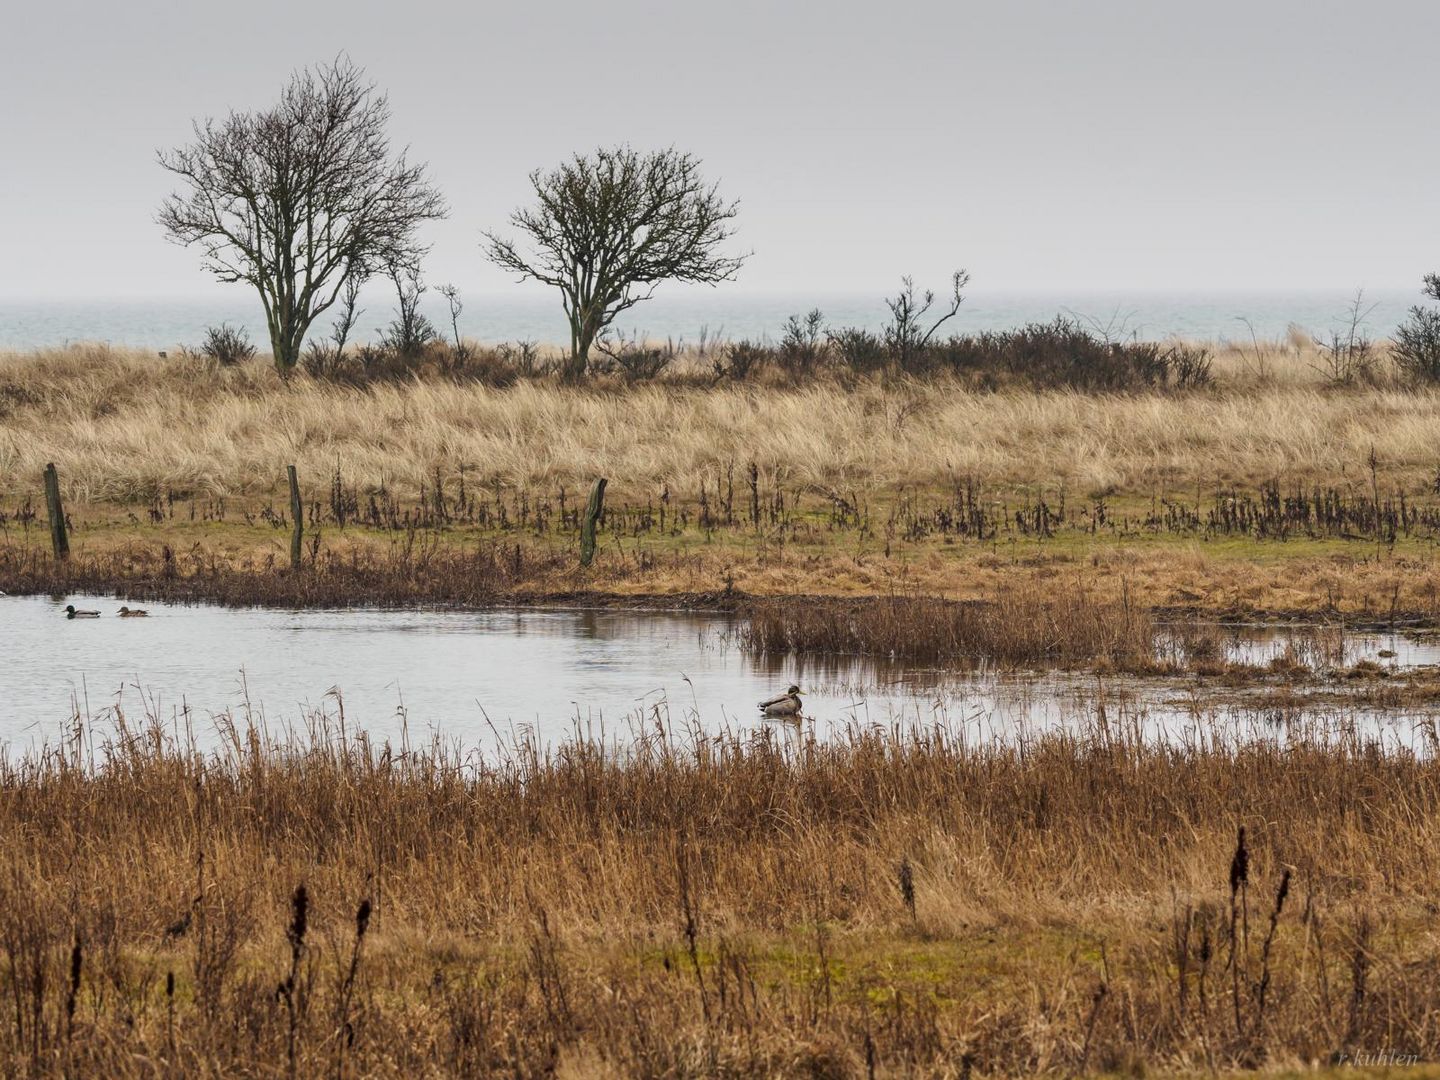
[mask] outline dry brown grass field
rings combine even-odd
[[[1219,351],[1212,386],[1178,392],[1086,393],[1018,388],[981,391],[954,377],[818,376],[803,384],[762,374],[749,382],[716,381],[693,356],[655,381],[637,385],[612,377],[578,389],[541,377],[497,386],[430,373],[355,387],[299,376],[286,385],[260,359],[224,369],[198,359],[85,347],[0,356],[0,589],[19,586],[18,564],[46,545],[39,474],[48,461],[59,468],[78,557],[121,584],[147,581],[155,567],[260,570],[286,560],[284,466],[296,463],[305,493],[314,564],[393,555],[400,548],[510,544],[534,572],[509,583],[516,595],[919,592],[982,599],[1006,588],[1059,581],[1113,594],[1127,590],[1143,604],[1234,612],[1433,613],[1440,591],[1433,553],[1440,522],[1440,392],[1401,385],[1380,365],[1361,386],[1331,386],[1314,347],[1288,343]],[[600,560],[583,575],[571,564],[581,504],[595,476],[610,480]]]
[[[1307,1070],[1354,1061],[1423,1062],[1440,1053],[1435,845],[1440,778],[1434,758],[1375,752],[1359,739],[1293,727],[1283,742],[1214,729],[1165,747],[1145,741],[1120,709],[1087,732],[990,743],[954,730],[860,731],[824,744],[785,731],[750,740],[651,725],[622,751],[580,736],[548,751],[522,741],[480,757],[450,746],[377,746],[338,734],[335,716],[277,745],[236,717],[230,743],[208,755],[139,717],[104,734],[81,724],[46,756],[13,761],[0,774],[0,819],[8,837],[0,879],[0,964],[9,977],[0,1051],[8,1075],[1002,1076]]]
[[[298,376],[286,386],[261,359],[223,370],[197,360],[94,347],[0,355],[0,491],[11,494],[32,482],[47,461],[58,464],[72,497],[92,501],[145,501],[169,489],[231,498],[275,493],[285,464],[296,463],[312,491],[323,492],[337,463],[351,479],[414,499],[438,469],[452,475],[463,465],[476,486],[495,483],[534,490],[584,486],[599,474],[633,495],[693,490],[718,467],[756,465],[795,484],[824,490],[947,487],[967,476],[986,484],[1148,495],[1281,481],[1367,485],[1372,451],[1390,483],[1415,492],[1432,489],[1440,463],[1440,392],[1387,385],[1328,390],[1309,353],[1278,350],[1262,364],[1222,353],[1213,389],[1182,393],[1087,394],[1062,391],[974,391],[952,378],[815,379],[812,384],[721,383],[681,368],[664,382],[571,389],[548,381],[524,381],[502,388],[426,377],[352,388]]]

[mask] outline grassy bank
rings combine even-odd
[[[546,751],[524,743],[487,762],[455,749],[349,743],[318,719],[309,741],[276,745],[237,722],[228,748],[206,757],[137,718],[109,738],[82,729],[47,756],[4,766],[0,822],[15,842],[0,852],[0,986],[10,1007],[0,1029],[6,1071],[43,1074],[420,1075],[501,1071],[515,1075],[1068,1075],[1078,1071],[1174,1072],[1299,1067],[1382,1050],[1427,1060],[1440,1053],[1433,906],[1440,776],[1434,761],[1377,753],[1350,738],[1236,745],[1214,736],[1167,748],[1144,743],[1116,716],[1090,734],[978,745],[945,730],[909,735],[858,730],[834,743],[649,734],[622,754],[583,739]]]
[[[100,589],[153,589],[155,577],[189,581],[251,575],[250,585],[208,589],[212,598],[287,592],[263,578],[289,562],[284,465],[297,463],[304,496],[309,566],[414,564],[417,550],[438,561],[480,557],[520,562],[496,587],[414,585],[407,595],[436,603],[600,593],[635,596],[725,593],[875,595],[904,590],[969,600],[1056,583],[1152,607],[1193,607],[1220,613],[1435,614],[1440,602],[1434,547],[1440,535],[1440,394],[1383,380],[1345,388],[1330,385],[1305,349],[1219,353],[1212,386],[1108,394],[1017,388],[985,392],[950,374],[720,381],[692,365],[645,384],[603,378],[581,389],[536,376],[498,385],[431,372],[355,385],[300,376],[285,385],[259,361],[222,368],[199,360],[81,347],[0,358],[0,590],[77,577]],[[80,570],[45,573],[33,561],[46,546],[39,472],[48,461],[58,464]],[[581,509],[591,481],[610,478],[599,561],[583,575],[572,565]],[[357,572],[306,595],[341,602],[387,602],[390,587]]]

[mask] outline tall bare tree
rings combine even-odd
[[[618,314],[653,295],[658,283],[668,280],[714,284],[734,278],[746,256],[723,256],[718,249],[732,235],[738,204],[722,200],[716,187],[702,180],[698,158],[671,149],[645,154],[623,147],[577,156],[550,172],[535,171],[530,177],[538,203],[513,213],[509,222],[529,240],[529,251],[522,250],[515,241],[486,232],[485,252],[500,267],[560,289],[571,332],[571,353],[566,374],[573,379],[585,375],[592,345]]]
[[[390,115],[387,99],[345,58],[294,75],[274,108],[195,123],[192,144],[159,155],[159,163],[185,183],[163,202],[157,220],[173,241],[201,248],[204,267],[224,282],[246,282],[257,290],[264,306],[275,364],[283,375],[295,368],[309,326],[354,284],[382,271],[416,266],[425,249],[415,239],[418,224],[446,216],[445,202],[426,177],[424,166],[408,164],[404,152],[392,157],[386,132]]]

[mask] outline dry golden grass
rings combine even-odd
[[[919,1076],[1188,1072],[1321,1064],[1340,1054],[1440,1054],[1440,942],[1433,931],[1440,769],[1434,761],[1292,726],[1284,744],[1207,734],[1168,748],[1142,742],[1128,718],[1111,714],[1087,734],[980,744],[945,729],[909,734],[857,730],[835,742],[648,734],[622,753],[581,739],[546,752],[526,743],[488,760],[454,750],[344,743],[318,718],[310,742],[273,745],[240,723],[212,756],[141,722],[104,737],[80,725],[66,746],[0,769],[0,825],[12,840],[0,855],[0,1057],[9,1075],[216,1075]],[[297,924],[291,893],[303,883],[307,905]],[[1238,827],[1245,827],[1246,865],[1235,863]],[[357,948],[361,900],[373,905]]]
[[[528,568],[494,595],[563,596],[575,593],[926,593],[987,600],[1007,590],[1058,583],[1114,599],[1124,590],[1141,606],[1185,606],[1232,613],[1326,611],[1379,615],[1440,611],[1440,573],[1434,559],[1440,392],[1384,386],[1325,389],[1312,351],[1278,346],[1221,353],[1216,387],[1180,395],[969,390],[947,378],[707,385],[692,364],[660,384],[568,388],[540,379],[500,389],[434,377],[357,388],[299,378],[285,386],[262,361],[220,370],[198,361],[87,347],[0,356],[0,524],[6,549],[0,587],[15,591],[36,574],[20,567],[46,545],[39,473],[48,460],[59,465],[77,553],[91,586],[145,590],[157,573],[180,571],[201,595],[233,595],[205,584],[218,573],[263,575],[287,562],[283,465],[297,462],[321,559],[390,558],[396,544],[428,544],[440,549],[523,545]],[[1397,534],[1350,515],[1265,529],[1206,525],[1232,484],[1251,503],[1270,480],[1287,499],[1298,490],[1362,512],[1394,509],[1400,495],[1429,518]],[[586,574],[572,566],[577,508],[591,480],[602,473],[611,479],[600,561]],[[1062,519],[1052,532],[1016,525],[1043,498]],[[973,486],[987,524],[966,533],[959,498]],[[465,491],[470,504],[450,517],[433,513],[437,473],[452,509]],[[464,604],[475,595],[421,586],[412,598]],[[330,488],[338,468],[351,507],[345,528]],[[351,601],[385,600],[352,577]],[[1165,521],[1167,496],[1190,516],[1176,525]],[[365,523],[374,496],[385,519]],[[42,520],[22,529],[27,504]],[[239,592],[267,593],[258,577]],[[1093,529],[1103,497],[1107,524]]]
[[[463,466],[476,484],[497,483],[533,488],[580,487],[598,475],[609,476],[617,496],[646,497],[668,486],[691,492],[716,465],[752,463],[794,485],[825,490],[947,485],[969,475],[989,484],[1066,486],[1074,492],[1204,490],[1271,479],[1340,484],[1363,482],[1372,449],[1391,481],[1417,491],[1433,481],[1440,442],[1440,393],[1389,388],[1325,390],[1300,356],[1272,360],[1264,378],[1248,374],[1239,360],[1214,390],[1185,394],[1089,395],[1067,392],[972,392],[947,379],[816,383],[812,386],[698,386],[690,379],[655,385],[572,389],[535,381],[498,389],[431,379],[355,389],[298,378],[285,387],[261,361],[217,372],[196,361],[90,347],[0,357],[0,494],[34,490],[45,462],[57,463],[72,500],[140,500],[168,490],[235,496],[275,492],[287,463],[296,463],[309,490],[319,496],[336,466],[369,490],[382,486],[412,499],[438,467],[450,475]]]

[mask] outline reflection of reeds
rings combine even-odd
[[[526,739],[481,756],[440,741],[408,748],[332,738],[277,743],[258,730],[208,754],[147,722],[111,735],[81,728],[67,744],[0,766],[0,909],[0,1073],[153,1076],[173,1068],[219,1075],[532,1075],[603,1064],[615,1075],[861,1074],[954,1075],[957,1060],[985,1075],[1157,1069],[1188,1061],[1224,1071],[1260,1060],[1310,1060],[1404,1036],[1403,1053],[1439,1054],[1440,958],[1425,898],[1440,894],[1433,823],[1440,814],[1440,762],[1377,749],[1344,732],[1328,740],[1143,742],[1124,726],[989,744],[939,726],[907,732],[854,728],[835,740],[651,731],[622,748],[583,738],[546,748]],[[1256,956],[1244,944],[1246,881],[1275,896]],[[372,926],[368,900],[382,897],[384,922]]]

